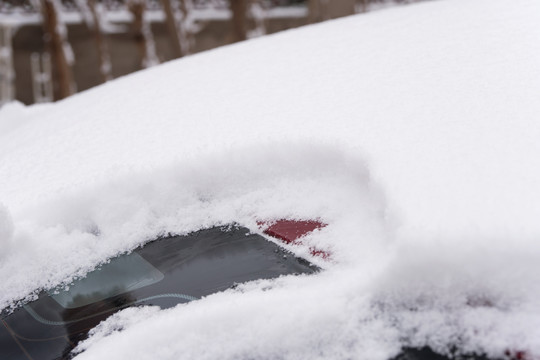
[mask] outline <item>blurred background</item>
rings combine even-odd
[[[300,26],[358,13],[372,11],[391,6],[407,4],[421,0],[0,0],[0,106],[14,100],[29,104],[55,101],[129,73],[167,61],[220,46]]]

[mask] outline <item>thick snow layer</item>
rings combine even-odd
[[[540,356],[540,161],[540,100],[540,2],[533,0],[446,0],[361,15],[279,34],[174,61],[112,82],[50,106],[6,106],[0,113],[0,232],[2,236],[0,263],[0,308],[83,273],[102,261],[167,232],[180,233],[234,221],[255,229],[257,219],[318,218],[330,225],[305,238],[305,246],[291,249],[309,258],[309,245],[332,252],[332,260],[312,259],[326,270],[317,275],[256,282],[169,310],[144,309],[124,311],[98,327],[81,349],[80,359],[127,358],[146,359],[339,358],[388,359],[404,345],[429,346],[444,353],[454,346],[465,352],[477,351],[500,357],[508,350]]]
[[[3,251],[0,253],[0,257],[4,255],[1,254],[8,254],[12,239],[13,235],[13,225],[12,220],[9,213],[5,208],[0,202],[0,247]]]

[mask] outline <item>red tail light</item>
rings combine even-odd
[[[305,235],[315,230],[323,228],[328,225],[319,221],[313,220],[295,220],[281,219],[276,221],[270,222],[261,221],[257,224],[262,228],[264,233],[268,235],[281,240],[287,244],[294,244],[301,245],[302,243],[299,239]],[[331,257],[329,252],[312,247],[309,248],[312,255],[321,257],[324,259]]]

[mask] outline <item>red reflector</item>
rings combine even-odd
[[[303,236],[317,229],[323,228],[327,224],[323,224],[317,221],[309,220],[278,220],[267,228],[264,233],[271,236],[282,240],[287,243],[293,242]]]
[[[301,245],[301,241],[296,241],[303,236],[315,230],[323,228],[327,225],[318,221],[312,220],[292,220],[282,219],[270,223],[271,225],[266,228],[263,232],[268,235],[281,240],[289,245],[291,243]],[[310,248],[311,255],[319,256],[325,259],[331,255],[328,252],[314,248]],[[267,224],[267,222],[257,222],[263,229]]]
[[[524,351],[514,351],[506,350],[504,354],[512,360],[528,360],[532,358]]]

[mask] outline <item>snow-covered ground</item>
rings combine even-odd
[[[97,327],[77,359],[329,359],[387,359],[405,345],[428,345],[443,352],[456,345],[464,352],[480,351],[496,357],[508,351],[526,351],[529,357],[540,356],[540,68],[540,2],[536,0],[441,0],[342,19],[274,35],[178,60],[125,77],[52,105],[25,107],[13,103],[0,111],[0,309],[9,306],[40,288],[52,286],[91,269],[97,263],[166,232],[180,233],[234,221],[255,229],[257,219],[288,218],[318,218],[330,225],[306,238],[306,245],[292,250],[309,258],[308,245],[332,251],[332,260],[312,259],[326,270],[317,275],[256,282],[168,310],[130,308]]]

